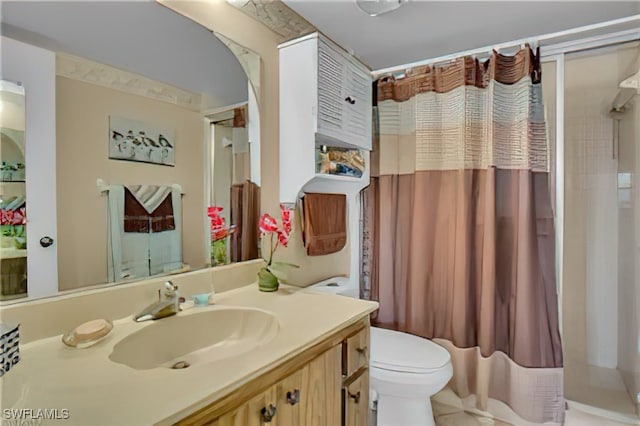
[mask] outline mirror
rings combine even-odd
[[[259,119],[255,94],[245,72],[249,63],[253,75],[260,57],[227,39],[221,40],[209,30],[155,2],[4,2],[2,6],[2,50],[52,58],[52,67],[30,67],[33,72],[53,73],[51,88],[55,105],[44,104],[41,88],[23,80],[27,96],[27,158],[30,186],[53,184],[56,212],[30,204],[36,197],[30,195],[29,233],[37,250],[29,251],[29,261],[39,272],[29,276],[29,297],[44,296],[99,284],[127,282],[148,277],[211,266],[209,207],[216,205],[214,195],[225,193],[216,183],[218,172],[212,169],[214,157],[211,116],[223,110],[246,109],[243,144],[237,138],[236,149],[247,149],[242,163],[250,172],[240,174],[244,180],[259,186]],[[56,118],[50,140],[32,137],[41,123],[30,116],[30,105],[49,108],[47,116]],[[246,214],[228,204],[226,224],[237,227]],[[223,263],[245,260],[242,256],[233,256],[231,236]],[[38,154],[45,141],[55,145],[55,155]],[[39,247],[39,239],[48,234],[55,243],[49,248]],[[58,276],[57,287],[51,288],[51,276]],[[56,172],[47,176],[44,161]],[[241,240],[241,233],[236,231],[230,235]],[[3,52],[3,75],[7,61]]]
[[[211,234],[211,264],[215,266],[258,258],[259,245],[257,232],[260,209],[260,188],[250,177],[256,173],[251,164],[252,155],[248,123],[248,105],[242,105],[236,108],[210,115],[212,160],[214,174],[211,189],[211,197],[213,204],[209,211],[212,225]]]
[[[10,81],[2,80],[0,84],[0,236],[0,271],[1,275],[0,300],[11,300],[27,296],[27,259],[25,223],[26,219],[25,154],[25,91],[21,85]]]

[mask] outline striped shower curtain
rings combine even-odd
[[[549,186],[549,150],[544,121],[539,54],[527,46],[511,57],[494,52],[486,61],[467,56],[447,63],[408,70],[402,78],[387,77],[377,80],[376,131],[372,156],[372,184],[364,193],[363,273],[371,298],[381,303],[374,325],[399,330],[436,340],[450,351],[455,372],[450,385],[463,400],[472,401],[474,408],[489,410],[492,400],[502,401],[526,421],[562,423],[564,416],[561,340],[559,334],[555,271],[554,225]]]

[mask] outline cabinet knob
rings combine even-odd
[[[52,238],[48,236],[43,236],[39,241],[41,246],[45,248],[50,247],[54,242],[53,238]]]
[[[276,408],[277,407],[270,403],[268,407],[263,407],[260,412],[262,421],[267,423],[271,422],[273,418],[276,414]]]
[[[300,394],[300,390],[299,389],[295,389],[295,390],[287,392],[286,397],[287,401],[290,405],[294,405],[298,403],[299,401]]]
[[[356,348],[356,351],[361,355],[366,355],[367,349],[368,349],[367,346],[365,346],[361,348],[360,347]]]
[[[347,391],[349,398],[353,399],[353,400],[355,404],[358,404],[360,399],[361,394],[359,390],[357,393],[353,394]]]
[[[346,102],[352,105],[354,105],[356,102],[355,98],[351,97],[352,96],[347,96],[345,99]]]

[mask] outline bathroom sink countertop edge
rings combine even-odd
[[[109,356],[120,341],[145,327],[160,323],[163,319],[136,324],[131,317],[115,321],[113,331],[102,341],[90,348],[78,349],[66,347],[58,336],[31,342],[21,347],[21,360],[10,372],[0,379],[2,409],[11,408],[68,410],[70,424],[118,425],[125,424],[172,424],[184,417],[218,400],[252,380],[293,358],[338,331],[364,318],[377,309],[378,303],[341,296],[317,293],[309,290],[284,285],[275,293],[263,293],[253,284],[213,296],[214,305],[203,308],[192,308],[178,315],[188,315],[227,307],[260,309],[274,315],[279,325],[278,334],[261,346],[243,354],[179,370],[160,368],[140,370],[112,361]],[[211,324],[212,327],[224,327],[224,324]]]

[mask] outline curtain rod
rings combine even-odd
[[[373,76],[377,78],[382,75],[407,70],[414,67],[429,65],[436,63],[449,61],[463,56],[476,55],[490,52],[493,50],[497,50],[530,44],[532,47],[541,42],[563,37],[595,30],[608,27],[632,22],[640,20],[640,14],[617,19],[589,25],[533,37],[523,38],[518,40],[501,43],[446,55],[438,57],[395,66],[372,71]]]

